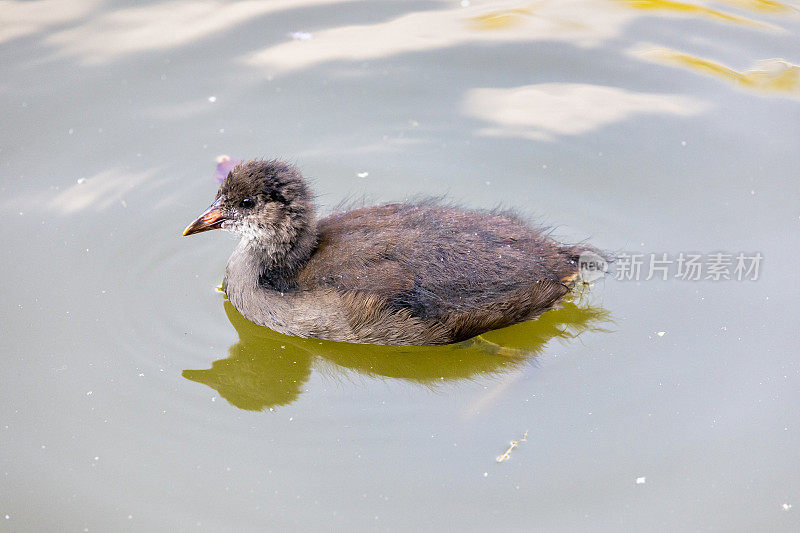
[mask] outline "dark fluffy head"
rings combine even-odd
[[[253,160],[238,165],[230,172],[219,189],[214,203],[184,230],[183,235],[190,235],[215,229],[223,229],[236,233],[242,237],[239,247],[229,261],[229,265],[244,258],[261,283],[277,288],[292,287],[296,273],[307,262],[317,245],[317,226],[312,195],[298,170],[290,164],[275,160]]]
[[[284,243],[291,241],[315,219],[312,195],[300,173],[293,165],[277,160],[252,160],[236,166],[228,175],[220,187],[215,202],[226,218],[219,227],[244,237],[265,243],[271,242]]]

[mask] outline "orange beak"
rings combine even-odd
[[[202,214],[185,229],[182,235],[186,236],[219,228],[224,221],[228,219],[221,210],[220,205],[221,201],[219,199],[213,204]]]

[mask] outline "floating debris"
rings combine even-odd
[[[657,331],[657,335],[660,337],[662,337],[667,333],[664,331],[660,331],[658,333]]]
[[[637,477],[636,480],[636,484],[645,484],[646,482],[646,477],[642,476],[644,477]]]
[[[299,31],[295,31],[297,32],[292,32],[291,35],[292,39],[296,40],[305,41],[310,40],[313,38],[313,34],[309,32]]]
[[[782,505],[782,509],[785,511],[787,511],[791,509],[793,507],[792,504],[784,503]]]
[[[365,178],[368,177],[369,173],[367,172],[359,172],[358,174],[357,172],[357,177],[361,178]]]
[[[503,462],[510,459],[510,454],[514,448],[515,448],[522,442],[527,442],[528,431],[527,429],[524,433],[522,438],[518,441],[511,441],[509,447],[504,454],[497,457],[496,460],[498,462]]]
[[[221,155],[216,158],[217,166],[214,176],[214,178],[218,183],[222,183],[229,173],[237,165],[242,162],[242,160],[231,158],[226,155]]]

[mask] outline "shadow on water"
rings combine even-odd
[[[239,335],[239,341],[230,347],[228,357],[213,362],[209,370],[183,370],[182,377],[212,387],[232,405],[241,409],[257,411],[292,403],[299,397],[317,359],[326,362],[333,369],[350,369],[369,377],[399,379],[424,385],[431,385],[503,374],[521,367],[534,359],[552,338],[571,339],[586,331],[606,331],[600,325],[609,322],[608,312],[601,308],[567,302],[559,309],[549,311],[535,320],[488,333],[461,343],[444,346],[386,346],[351,344],[287,336],[249,322],[226,299],[224,306],[227,316]]]

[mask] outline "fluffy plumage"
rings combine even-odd
[[[186,230],[186,234],[219,227],[243,236],[227,265],[224,287],[232,304],[249,320],[287,334],[357,343],[429,345],[457,342],[490,330],[532,319],[556,304],[569,290],[566,283],[576,278],[578,256],[590,246],[564,246],[510,213],[467,210],[428,203],[379,205],[334,214],[317,222],[312,194],[296,168],[284,162],[255,160],[238,165],[224,180],[213,206]]]

